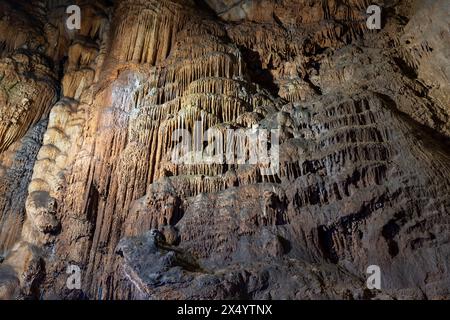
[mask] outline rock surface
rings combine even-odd
[[[373,3],[365,0],[253,0],[121,0],[109,1],[1,0],[0,13],[0,299],[449,299],[450,295],[450,15],[448,0],[418,0],[372,1],[383,7],[381,30],[368,30],[366,8]],[[225,134],[228,129],[255,129],[280,130],[279,171],[266,175],[262,165],[235,163],[175,163],[172,158],[177,128],[203,133],[211,127]],[[71,31],[65,26],[66,8],[75,3],[81,8],[81,29]],[[381,291],[366,289],[367,266],[378,265],[382,273]],[[72,264],[81,268],[81,289],[68,289],[66,268]]]

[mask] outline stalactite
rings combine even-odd
[[[359,297],[360,283],[348,278],[347,265],[351,271],[365,270],[368,258],[377,258],[392,278],[389,283],[406,283],[397,258],[386,247],[396,241],[403,254],[421,258],[411,265],[414,285],[421,284],[420,294],[439,298],[433,283],[415,276],[421,274],[432,275],[443,266],[429,266],[425,261],[434,254],[433,245],[447,241],[436,232],[429,242],[424,234],[425,229],[447,230],[443,216],[448,200],[448,154],[422,124],[448,135],[448,118],[443,97],[430,94],[441,90],[420,77],[436,54],[437,39],[411,38],[410,24],[395,10],[390,11],[381,32],[368,31],[365,24],[368,0],[290,1],[240,1],[231,7],[227,1],[206,1],[221,20],[192,0],[74,1],[83,8],[82,30],[67,32],[64,22],[66,0],[31,1],[18,0],[22,6],[11,6],[9,0],[0,4],[10,18],[0,20],[0,177],[7,182],[0,185],[0,250],[11,251],[0,265],[0,292],[3,287],[3,268],[11,268],[24,295],[31,298],[25,278],[41,279],[42,298],[67,296],[64,276],[68,264],[78,264],[83,270],[83,296],[94,299],[196,297],[224,290],[223,299],[233,298],[227,288],[249,298],[280,298],[279,290],[285,290],[287,297]],[[142,234],[157,228],[167,245],[197,260],[197,270],[168,266],[182,281],[152,283],[131,265],[158,267],[158,258],[151,254],[137,254],[130,260],[126,251],[139,242],[148,249]],[[271,140],[257,150],[247,134],[254,130],[280,130],[279,145]],[[14,187],[7,186],[17,176],[32,180],[21,184],[22,209],[9,207]],[[175,131],[183,130],[191,137],[183,163],[175,161],[172,153],[181,142]],[[329,273],[340,284],[304,291],[306,285]],[[37,162],[24,169],[26,154],[19,150],[29,145]],[[29,134],[45,123],[48,116],[48,127],[42,139]],[[214,290],[204,289],[204,275],[214,280]],[[394,219],[399,233],[393,236],[385,233]],[[224,287],[222,274],[239,274],[239,280],[228,279]],[[17,211],[27,214],[24,224],[12,215]],[[209,153],[214,145],[217,158],[212,162]],[[4,222],[13,226],[6,234]],[[266,173],[271,165],[279,169]],[[124,237],[138,237],[134,243]],[[202,291],[193,286],[202,282]]]

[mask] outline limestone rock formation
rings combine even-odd
[[[32,0],[0,0],[0,299],[450,299],[450,9],[448,0],[104,0],[100,1]],[[250,149],[242,158],[252,158],[253,141],[229,134],[256,130],[278,133],[278,140],[270,140],[270,162],[241,161],[235,156],[244,145]],[[381,290],[368,290],[366,269],[371,265],[378,265],[382,273]],[[367,8],[374,3],[382,8],[382,29],[369,30]],[[66,7],[76,4],[82,10],[79,30],[68,29]],[[80,268],[81,287],[77,290],[67,286],[69,265]],[[205,157],[203,147],[212,143],[218,158]],[[186,149],[194,149],[182,162],[174,161],[174,156]],[[192,140],[180,145],[180,131],[192,133]],[[217,143],[217,136],[226,137],[226,144]],[[199,144],[194,141],[198,135],[207,139]],[[280,152],[275,164],[273,149]]]

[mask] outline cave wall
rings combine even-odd
[[[222,299],[413,298],[449,298],[449,191],[450,187],[449,118],[449,13],[447,1],[375,1],[384,8],[382,30],[369,30],[366,25],[368,0],[198,1],[119,0],[115,1],[76,1],[82,11],[81,30],[69,31],[65,26],[67,1],[1,1],[0,29],[0,255],[0,298],[136,299]],[[223,133],[230,128],[280,129],[280,172],[265,176],[260,165],[228,164],[175,164],[170,159],[174,130],[182,128],[193,132],[197,121],[202,120],[201,133],[212,127]],[[373,264],[382,268],[382,291],[365,290],[366,267]],[[82,288],[74,291],[66,287],[68,265],[78,265],[82,271]]]

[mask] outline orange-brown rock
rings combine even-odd
[[[223,0],[3,1],[0,5],[0,298],[141,299],[354,299],[449,298],[450,125],[449,14],[447,0],[374,1],[384,9],[382,30],[369,30],[366,25],[368,1],[254,0]],[[192,162],[181,164],[173,161],[172,152],[178,143],[177,128],[204,135],[210,127],[225,135],[232,130],[280,130],[279,171],[267,175],[262,164]],[[82,8],[81,30],[69,31],[65,26],[66,8],[74,2]],[[367,266],[378,265],[382,271],[382,291],[366,289]],[[68,265],[81,267],[81,290],[72,290],[66,286]],[[241,142],[232,139],[231,150],[236,150]]]

